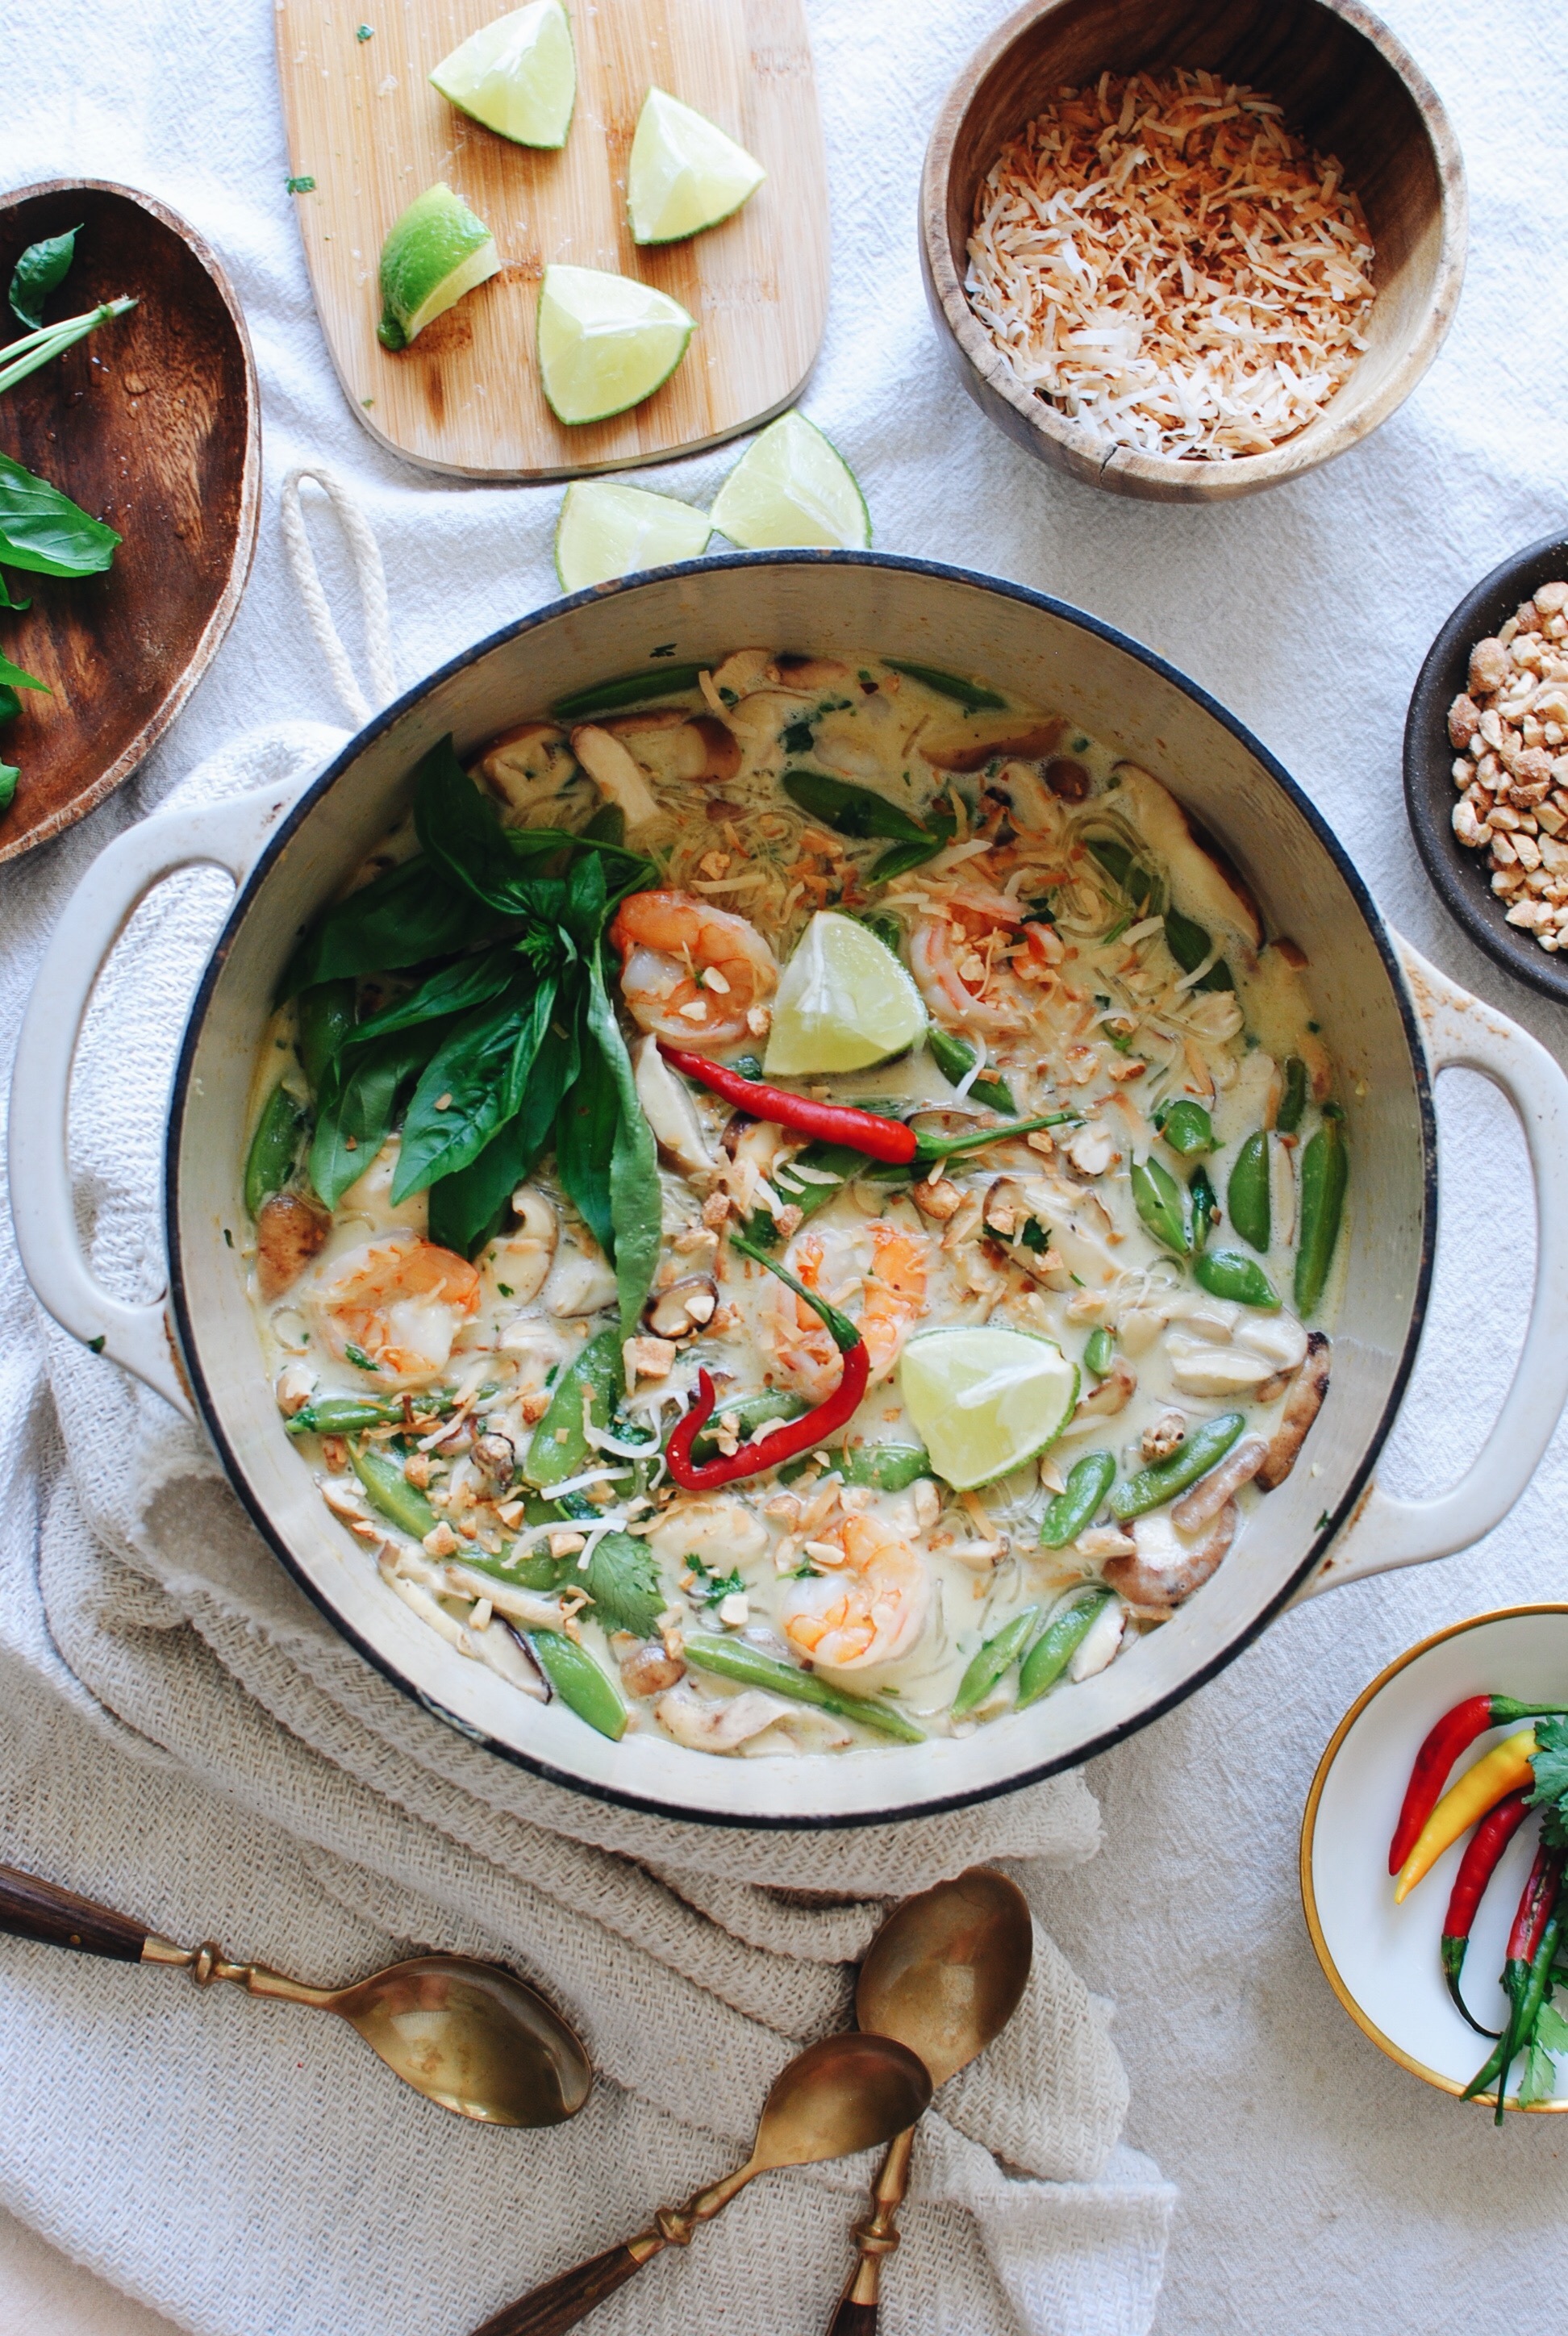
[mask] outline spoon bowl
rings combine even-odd
[[[327,2007],[347,2021],[396,2076],[427,2098],[461,2116],[500,2126],[542,2127],[563,2123],[583,2107],[591,2087],[592,2068],[579,2040],[536,1991],[498,1967],[461,1956],[432,1955],[404,1961],[336,1993]]]
[[[1028,1981],[1033,1950],[1032,1920],[1025,1895],[1008,1876],[991,1869],[978,1867],[905,1901],[879,1932],[862,1968],[856,1992],[856,2017],[862,2030],[901,2041],[925,2063],[935,2087],[944,2082],[983,2051],[1012,2018]]]

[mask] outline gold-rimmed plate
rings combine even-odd
[[[1308,1932],[1331,1988],[1358,2027],[1389,2058],[1437,2089],[1458,2097],[1485,2057],[1486,2043],[1460,2016],[1448,1995],[1438,1956],[1444,1917],[1464,1843],[1455,1844],[1401,1906],[1395,1906],[1388,1852],[1416,1753],[1436,1719],[1468,1697],[1487,1692],[1536,1702],[1568,1694],[1568,1604],[1541,1603],[1498,1610],[1452,1625],[1407,1650],[1373,1679],[1340,1721],[1321,1758],[1306,1803],[1300,1841],[1300,1886]],[[1484,1899],[1473,1929],[1464,1977],[1466,1999],[1478,2020],[1500,2029],[1505,2002],[1499,1981],[1510,1925],[1535,1847],[1538,1827],[1532,1820],[1517,1832]],[[1532,2105],[1542,2112],[1568,2110],[1567,2072],[1558,2097]],[[1462,1766],[1510,1731],[1502,1728],[1479,1739]],[[1478,2098],[1495,2107],[1495,2092]]]

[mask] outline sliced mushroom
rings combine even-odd
[[[576,793],[585,803],[589,798],[562,732],[553,725],[531,721],[511,730],[492,743],[474,767],[484,788],[504,809],[524,823],[530,816],[547,812],[551,815],[540,822],[562,826],[561,799]]]
[[[571,733],[571,749],[606,801],[621,809],[628,834],[656,820],[658,808],[643,769],[621,741],[599,725],[585,725]]]
[[[676,1686],[685,1676],[687,1669],[683,1657],[668,1652],[657,1639],[639,1643],[619,1660],[621,1682],[628,1697],[642,1698],[662,1694]]]
[[[456,1594],[475,1599],[488,1598],[495,1611],[532,1629],[560,1628],[562,1611],[560,1601],[464,1566],[461,1562],[453,1562],[444,1566],[444,1585]]]
[[[937,768],[958,773],[972,773],[995,758],[1038,761],[1053,753],[1067,725],[1059,716],[1047,719],[1004,712],[973,716],[960,726],[936,732],[926,730],[921,732],[918,745],[927,763]]]
[[[550,1202],[539,1189],[525,1183],[513,1192],[511,1203],[518,1220],[517,1230],[494,1242],[485,1255],[484,1270],[490,1293],[498,1299],[525,1306],[537,1297],[548,1277],[559,1241],[559,1221]]]
[[[614,1302],[618,1292],[615,1271],[602,1257],[589,1257],[574,1251],[559,1259],[548,1280],[546,1300],[549,1312],[559,1319],[576,1318],[598,1313]]]
[[[1071,756],[1053,756],[1045,764],[1042,775],[1045,785],[1058,800],[1076,803],[1086,800],[1091,787],[1090,773],[1083,764]]]
[[[1091,1393],[1079,1401],[1073,1415],[1073,1421],[1115,1416],[1125,1408],[1137,1387],[1137,1376],[1123,1357],[1117,1355],[1113,1358],[1107,1375]]]
[[[1179,1413],[1167,1411],[1144,1429],[1141,1440],[1141,1455],[1145,1463],[1154,1463],[1168,1457],[1178,1449],[1185,1438],[1185,1422]]]
[[[735,650],[713,672],[711,678],[714,689],[720,696],[737,700],[776,685],[776,669],[773,652],[765,647]]]
[[[693,1335],[710,1321],[717,1305],[717,1286],[712,1276],[702,1274],[686,1277],[650,1299],[643,1316],[649,1331],[661,1339],[675,1340]]]
[[[777,1697],[752,1689],[722,1701],[701,1695],[684,1679],[662,1696],[654,1711],[659,1725],[677,1742],[689,1748],[714,1753],[731,1753],[779,1721],[793,1717],[794,1708]]]
[[[594,725],[620,739],[678,730],[690,719],[684,709],[677,707],[639,709],[624,715],[604,716]]]
[[[1259,1475],[1269,1447],[1261,1436],[1243,1437],[1221,1462],[1172,1506],[1171,1518],[1179,1533],[1195,1533],[1220,1514],[1241,1487]]]
[[[681,775],[703,784],[725,784],[737,775],[742,759],[742,747],[731,729],[723,722],[710,715],[696,717],[687,725],[678,742],[677,768]]]
[[[1251,959],[1261,946],[1261,930],[1257,904],[1240,876],[1212,840],[1199,830],[1176,798],[1152,775],[1128,762],[1116,766],[1124,803],[1155,859],[1165,866],[1174,906],[1203,925],[1219,943],[1234,934]]]
[[[261,1298],[268,1303],[284,1294],[324,1245],[330,1229],[330,1219],[301,1195],[279,1192],[264,1202],[258,1219],[257,1283]]]
[[[1247,1309],[1232,1332],[1234,1344],[1265,1358],[1273,1371],[1291,1371],[1299,1367],[1308,1351],[1309,1336],[1296,1317],[1284,1311],[1272,1315]]]
[[[1167,1342],[1172,1380],[1179,1393],[1220,1397],[1249,1395],[1271,1374],[1271,1365],[1263,1358],[1232,1346],[1215,1346],[1174,1334]]]
[[[472,1447],[472,1459],[489,1492],[504,1491],[511,1485],[517,1471],[517,1452],[511,1439],[499,1431],[490,1430],[476,1438]]]
[[[1325,1334],[1316,1331],[1309,1335],[1307,1355],[1290,1392],[1256,1479],[1262,1492],[1271,1492],[1290,1475],[1306,1436],[1320,1410],[1330,1381],[1329,1343]]]
[[[635,1084],[638,1096],[659,1150],[677,1167],[690,1176],[706,1180],[715,1163],[689,1090],[672,1070],[660,1051],[657,1037],[651,1034],[643,1037],[634,1050]]]
[[[826,657],[780,653],[772,661],[784,686],[810,692],[842,686],[850,678],[850,668],[840,661]]]
[[[1103,1575],[1135,1614],[1144,1619],[1164,1621],[1213,1574],[1232,1544],[1238,1521],[1238,1510],[1232,1501],[1216,1517],[1203,1539],[1195,1544],[1180,1539],[1168,1512],[1138,1518],[1132,1528],[1137,1554],[1106,1560]]]
[[[1014,828],[1024,832],[1058,832],[1059,821],[1051,793],[1035,765],[1016,760],[1007,763],[989,785],[989,792],[1007,803]]]
[[[275,1396],[279,1410],[285,1417],[293,1417],[307,1404],[318,1383],[317,1373],[302,1362],[293,1361],[284,1366],[275,1384]]]

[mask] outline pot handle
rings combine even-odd
[[[1513,1380],[1481,1453],[1456,1485],[1433,1500],[1397,1499],[1372,1484],[1302,1596],[1395,1568],[1445,1556],[1474,1545],[1500,1523],[1520,1497],[1547,1448],[1568,1396],[1568,1076],[1535,1038],[1488,1004],[1452,982],[1398,936],[1395,937],[1411,1000],[1421,1021],[1433,1074],[1458,1066],[1476,1071],[1500,1088],[1519,1119],[1526,1142],[1535,1196],[1537,1229],[1534,1285],[1527,1331]]]
[[[47,1311],[77,1338],[135,1374],[188,1417],[196,1416],[167,1326],[163,1299],[131,1305],[101,1290],[82,1249],[74,1212],[67,1147],[70,1085],[75,1048],[97,978],[137,905],[156,884],[180,869],[200,864],[223,867],[241,886],[272,831],[311,774],[206,808],[173,810],[152,817],[120,834],[93,863],[63,912],[44,955],[21,1025],[13,1073],[8,1141],[10,1195],[18,1251],[34,1291]]]

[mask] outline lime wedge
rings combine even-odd
[[[403,349],[433,320],[499,270],[502,264],[490,229],[447,185],[439,181],[413,201],[394,223],[383,245],[379,269],[383,312],[377,336],[389,350]]]
[[[531,0],[531,4],[482,26],[444,58],[429,75],[432,84],[460,110],[502,136],[531,147],[560,149],[565,142],[572,115],[576,86],[575,57],[569,21],[560,0]]]
[[[605,419],[638,404],[657,389],[681,362],[696,322],[678,303],[650,286],[611,273],[558,264],[546,267],[538,307],[538,354],[543,389],[552,410],[563,423],[577,424]]]
[[[777,992],[765,1063],[767,1076],[797,1076],[863,1069],[905,1051],[923,1036],[927,1018],[918,990],[901,962],[877,936],[852,918],[823,910],[813,916],[784,969]]]
[[[706,514],[672,497],[611,481],[579,481],[567,488],[555,537],[555,564],[562,589],[574,592],[639,569],[700,556],[709,538],[711,523]]]
[[[909,1341],[899,1366],[900,1386],[908,1415],[940,1475],[960,1492],[990,1482],[1017,1468],[1053,1442],[1068,1422],[1078,1397],[1079,1373],[1052,1340],[1032,1334],[989,1326],[930,1331]]]
[[[657,87],[650,87],[639,116],[629,158],[627,186],[628,213],[633,238],[639,244],[664,243],[690,237],[730,217],[748,198],[767,175],[755,160],[709,120]]]
[[[755,441],[726,481],[712,509],[713,525],[738,546],[749,550],[785,547],[865,549],[872,540],[869,513],[855,476],[828,439],[798,412],[791,410],[770,425]]]

